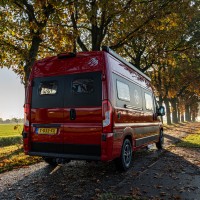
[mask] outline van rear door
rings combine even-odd
[[[64,80],[62,76],[55,76],[53,77],[38,77],[33,80],[32,98],[31,109],[31,152],[36,152],[37,155],[43,155],[40,153],[63,153],[63,136],[62,132],[63,118],[64,93],[63,95],[64,87]]]
[[[54,156],[54,154],[65,154],[67,158],[82,159],[100,159],[101,151],[102,116],[102,85],[101,76],[102,72],[96,72],[80,73],[58,76],[35,78],[33,82],[31,113],[31,152],[35,152],[34,155],[49,156]]]
[[[64,119],[63,126],[64,148],[64,154],[72,154],[74,158],[81,159],[100,159],[101,151],[101,144],[102,122],[102,87],[101,74],[103,73],[96,71],[98,72],[93,72],[73,74],[65,76],[64,107]]]

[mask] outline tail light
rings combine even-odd
[[[29,137],[30,129],[30,104],[25,104],[24,107],[24,128],[22,133],[23,137],[23,141],[24,151],[25,154],[29,154],[28,153],[30,149]]]
[[[108,100],[104,100],[102,104],[102,111],[103,123],[102,121],[103,125],[103,133],[112,133],[112,119],[113,121],[112,117],[113,119],[112,107],[109,101]]]
[[[28,133],[30,129],[30,122],[29,124],[30,120],[30,104],[25,104],[24,107],[24,132]]]

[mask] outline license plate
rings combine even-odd
[[[57,132],[57,128],[38,128],[36,131],[36,133],[41,134],[56,134]]]

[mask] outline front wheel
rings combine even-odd
[[[164,139],[163,131],[162,130],[160,131],[159,140],[156,144],[157,149],[160,149],[158,150],[163,149]]]
[[[120,157],[116,159],[116,167],[121,171],[126,171],[130,168],[132,161],[132,147],[131,143],[129,139],[125,139],[123,143],[122,149],[121,151],[121,155]]]

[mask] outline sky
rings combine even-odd
[[[23,84],[21,84],[19,76],[16,75],[12,70],[5,68],[1,69],[0,67],[0,118],[7,119],[14,118],[23,118],[24,116],[23,112],[24,96],[24,88]]]

